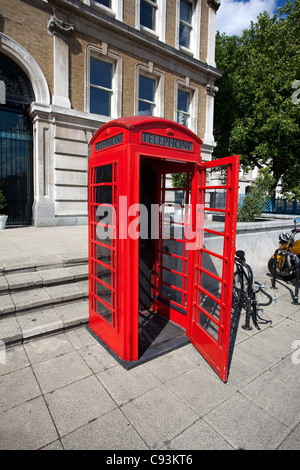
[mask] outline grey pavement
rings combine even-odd
[[[229,376],[226,384],[222,382],[191,343],[126,371],[89,332],[84,323],[72,320],[72,314],[79,316],[82,309],[89,303],[84,299],[52,308],[53,322],[47,319],[48,327],[42,320],[47,309],[30,311],[32,328],[39,322],[40,335],[30,335],[29,318],[17,315],[20,329],[23,317],[28,335],[23,335],[17,343],[5,348],[0,342],[0,449],[89,450],[93,449],[117,451],[126,450],[170,451],[219,450],[255,449],[278,450],[300,450],[300,306],[292,303],[292,284],[279,281],[276,290],[277,302],[263,308],[260,316],[273,322],[261,325],[261,330],[246,331],[242,327],[245,319],[243,313],[232,321]],[[21,258],[29,270],[50,266],[54,259],[63,266],[68,266],[77,259],[85,260],[87,256],[87,227],[56,227],[39,229],[28,227],[17,229],[7,229],[0,232],[0,262],[4,273],[14,265],[17,270]],[[268,293],[273,294],[270,278],[264,271],[255,275],[255,279],[265,282]],[[12,316],[7,319],[12,322],[17,319]]]

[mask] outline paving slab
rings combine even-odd
[[[116,451],[127,450],[145,450],[149,449],[148,447],[130,423],[124,416],[120,410],[116,409],[83,426],[61,439],[66,450],[112,450]]]
[[[1,390],[1,396],[0,409],[2,412],[34,398],[41,395],[41,391],[31,368],[30,367],[26,367],[19,370],[14,371],[10,373],[0,376]]]
[[[210,425],[231,445],[236,449],[243,450],[276,450],[284,438],[286,438],[290,432],[290,428],[264,410],[258,405],[240,394],[236,394],[214,409],[203,418]]]
[[[17,370],[30,366],[30,362],[22,344],[19,345],[14,345],[14,347],[7,347],[5,351],[5,361],[0,361],[0,375],[8,374]]]
[[[20,405],[10,409],[1,414],[1,427],[0,450],[34,450],[42,448],[53,441],[57,440],[58,435],[44,400],[41,396]]]
[[[22,346],[31,364],[37,364],[62,355],[74,351],[74,347],[73,346],[64,333],[59,333],[51,336],[43,337],[36,339],[32,339],[26,342]]]
[[[112,397],[118,405],[122,405],[127,402],[161,385],[161,382],[143,365],[128,371],[120,365],[101,371],[97,376],[100,382],[102,383],[106,390],[109,390]]]
[[[199,419],[199,416],[185,403],[164,385],[158,387],[127,403],[121,408],[123,413],[133,426],[150,449],[154,450],[159,449],[165,445],[167,441],[172,439]]]
[[[117,408],[116,404],[95,376],[89,376],[56,390],[49,394],[44,395],[51,414],[55,422],[60,436],[62,437],[67,434],[95,419]]]
[[[278,448],[278,450],[300,450],[300,424],[298,424],[294,429],[286,438],[281,444]]]
[[[235,389],[228,384],[223,383],[212,371],[203,365],[190,369],[190,370],[170,380],[165,383],[170,390],[193,410],[199,417],[206,414],[230,397],[235,394]]]
[[[43,393],[48,393],[82,379],[91,375],[91,371],[78,353],[74,351],[58,357],[52,358],[43,362],[33,365],[33,370]]]
[[[162,449],[163,451],[170,450],[176,451],[191,450],[199,451],[204,450],[234,450],[234,448],[219,434],[207,423],[203,419],[199,419],[198,421],[177,436],[166,444]]]
[[[300,411],[299,388],[299,384],[296,385],[294,381],[287,382],[280,377],[273,371],[268,370],[254,381],[241,389],[241,393],[257,405],[281,422],[285,424],[290,428],[294,428],[300,421]],[[273,390],[271,395],[268,390]]]

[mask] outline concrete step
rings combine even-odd
[[[2,295],[22,289],[31,289],[34,287],[40,287],[70,282],[87,279],[88,277],[88,264],[83,264],[70,267],[59,267],[48,269],[33,271],[25,271],[19,270],[17,273],[13,272],[0,276],[0,295]]]
[[[45,308],[41,308],[5,317],[0,317],[0,340],[4,342],[6,346],[10,346],[20,343],[42,336],[54,334],[79,326],[88,322],[88,309],[89,301],[83,299]]]
[[[30,265],[21,260],[19,264],[13,265],[13,269],[6,268],[0,276],[0,339],[8,345],[17,343],[37,336],[61,331],[68,328],[80,325],[88,321],[88,261],[75,258],[66,265],[56,262],[52,264],[45,260],[38,266]]]

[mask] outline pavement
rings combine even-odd
[[[123,456],[122,451],[147,451],[152,455],[157,455],[159,451],[187,456],[198,450],[300,450],[300,400],[299,396],[300,374],[300,306],[292,302],[293,284],[278,281],[274,293],[267,272],[254,273],[255,279],[265,283],[267,291],[278,298],[276,302],[262,308],[260,316],[273,322],[260,325],[261,329],[244,330],[245,313],[233,317],[228,381],[223,383],[191,343],[129,370],[125,369],[89,332],[84,321],[71,323],[70,318],[73,311],[78,313],[78,305],[88,305],[85,299],[52,306],[60,320],[64,318],[60,309],[64,308],[68,323],[61,321],[59,329],[39,330],[40,334],[24,335],[24,331],[16,341],[0,342],[0,450],[22,449],[67,450],[90,450],[94,449],[110,451],[112,456]],[[25,227],[12,229],[8,228],[0,232],[0,269],[4,278],[19,268],[28,269],[28,275],[51,268],[52,263],[63,268],[87,261],[87,227],[59,227],[43,228]],[[9,312],[18,324],[25,313]],[[33,323],[38,321],[39,306],[35,305]]]

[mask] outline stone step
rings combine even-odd
[[[88,277],[88,265],[86,264],[67,267],[63,267],[24,272],[25,271],[13,272],[0,276],[0,295],[2,295],[17,291],[21,289],[31,289],[34,287],[41,287],[87,279]]]
[[[53,285],[37,286],[27,289],[22,289],[11,291],[0,296],[0,317],[12,314],[18,315],[21,312],[28,310],[45,308],[54,305],[81,299],[84,299],[88,297],[88,279],[73,282],[57,284]]]
[[[49,256],[44,256],[33,258],[26,257],[14,259],[16,258],[0,259],[0,278],[2,274],[3,275],[14,274],[28,272],[32,272],[44,270],[48,270],[58,268],[69,267],[79,265],[88,264],[88,259],[86,254],[71,254],[65,257],[57,255]]]
[[[88,263],[86,257],[76,255],[64,259],[54,256],[53,260],[43,257],[38,261],[27,258],[13,261],[7,264],[3,263],[0,275],[0,339],[8,345],[17,343],[40,335],[51,334],[62,331],[68,328],[78,326],[88,321]]]
[[[4,342],[6,346],[17,344],[44,335],[56,334],[63,331],[79,326],[88,322],[88,307],[89,303],[86,299],[74,301],[45,308],[41,308],[24,312],[17,315],[11,315],[7,317],[0,317],[0,340]]]

